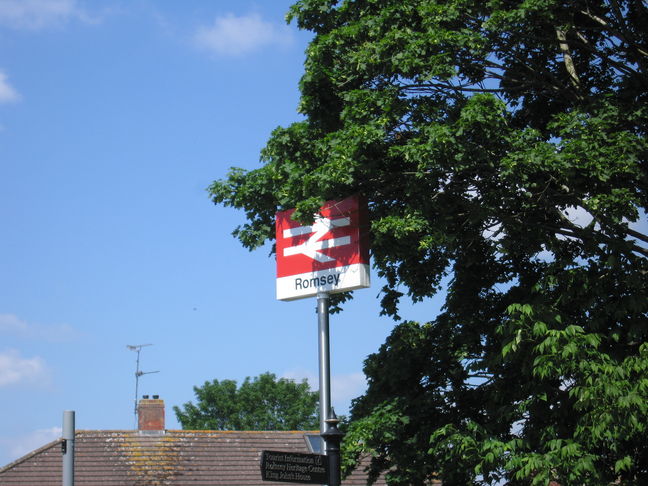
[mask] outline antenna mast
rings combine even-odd
[[[137,411],[138,391],[139,381],[140,377],[146,374],[158,373],[159,371],[144,372],[140,370],[140,353],[143,347],[150,346],[153,344],[142,344],[138,345],[127,345],[128,349],[137,353],[136,365],[135,380],[135,393],[134,406],[135,422],[135,426],[137,426]]]

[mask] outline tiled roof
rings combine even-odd
[[[280,485],[284,483],[262,481],[259,462],[262,450],[276,450],[290,452],[309,452],[305,432],[257,431],[195,431],[175,430],[157,434],[149,434],[136,431],[77,431],[75,437],[75,486],[183,486],[218,485],[265,486]],[[0,486],[16,485],[59,486],[62,482],[62,464],[61,441],[55,441],[0,469]],[[361,471],[357,471],[343,482],[344,486],[366,484],[366,477]]]

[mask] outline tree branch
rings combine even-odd
[[[612,28],[608,22],[586,10],[580,10],[579,12],[597,23],[613,34],[644,57],[648,57],[648,51],[644,50],[634,42],[630,42],[621,32],[616,29]]]
[[[556,28],[555,30],[557,38],[559,42],[559,46],[563,56],[564,63],[572,84],[575,89],[580,90],[580,81],[570,52],[569,45],[567,41],[566,32],[560,28]]]
[[[560,218],[569,228],[552,228],[553,231],[564,236],[578,239],[582,241],[593,240],[597,237],[601,240],[605,240],[609,243],[611,238],[601,232],[597,232],[593,229],[587,230],[576,225],[559,210],[556,208],[556,212]],[[632,246],[631,251],[639,254],[645,257],[648,257],[648,248],[644,248],[632,242]],[[626,233],[645,242],[648,242],[648,237],[627,227],[626,229]],[[605,223],[606,218],[595,215],[595,220]],[[593,223],[587,226],[593,228]]]
[[[631,229],[632,228],[627,228],[627,233],[631,236],[646,243],[648,243],[648,236],[644,234]]]

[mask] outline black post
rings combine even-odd
[[[336,416],[334,411],[331,409],[330,417],[325,421],[327,425],[326,430],[321,435],[326,445],[327,457],[329,468],[329,477],[328,486],[341,486],[340,446],[343,435],[344,435],[337,427],[339,420]]]

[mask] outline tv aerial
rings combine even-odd
[[[128,349],[137,353],[136,365],[135,380],[135,389],[134,410],[135,418],[137,418],[138,390],[140,377],[147,374],[159,373],[159,371],[149,371],[145,372],[140,370],[140,355],[142,348],[147,346],[151,346],[153,344],[140,344],[138,345],[127,345]]]

